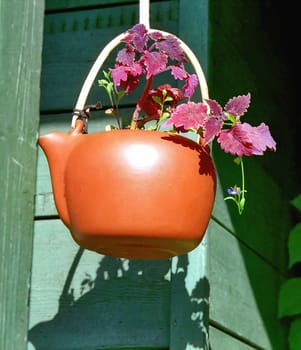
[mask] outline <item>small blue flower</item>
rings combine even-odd
[[[231,195],[236,196],[234,195],[238,195],[242,192],[241,191],[240,187],[237,187],[236,185],[228,189],[227,190],[228,194]]]

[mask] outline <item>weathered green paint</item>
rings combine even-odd
[[[0,177],[1,191],[0,214],[0,350],[7,350],[16,349],[21,350],[27,348],[28,304],[29,284],[32,248],[33,214],[36,159],[36,139],[39,117],[39,82],[40,78],[44,3],[39,0],[25,1],[21,0],[11,1],[0,0],[0,101],[0,118],[1,122],[0,139]]]
[[[76,257],[80,252],[62,223],[58,219],[52,196],[48,167],[44,154],[39,149],[35,212],[36,218],[32,280],[31,309],[29,337],[38,350],[51,346],[51,350],[60,349],[74,350],[85,347],[113,349],[128,348],[134,349],[150,348],[175,350],[206,349],[217,350],[249,350],[253,349],[282,350],[286,348],[286,330],[277,319],[277,297],[285,265],[285,238],[291,223],[285,194],[270,164],[276,160],[277,154],[269,154],[264,161],[247,159],[248,189],[248,204],[245,212],[241,218],[223,198],[226,189],[239,173],[232,160],[213,147],[213,153],[219,173],[219,182],[213,216],[205,239],[199,247],[189,254],[169,261],[141,263],[108,258],[86,251],[75,265]],[[245,56],[248,51],[244,35],[260,47],[271,45],[265,35],[261,37],[258,26],[248,27],[248,23],[265,15],[260,0],[250,3],[250,11],[245,11],[245,5],[232,2],[173,0],[153,2],[151,21],[153,27],[173,32],[186,42],[198,56],[205,71],[209,73],[209,91],[212,98],[225,99],[235,94],[251,90],[253,97],[252,104],[257,106],[256,100],[262,92],[261,80],[251,74],[255,68],[262,73],[268,64],[271,71],[279,64],[278,58],[271,66],[264,55]],[[137,4],[122,2],[122,6],[103,6],[103,1],[49,1],[45,24],[45,41],[43,58],[41,134],[55,130],[69,131],[71,113],[84,79],[100,49],[113,37],[128,28],[138,20]],[[281,134],[278,122],[274,121],[274,108],[269,112],[276,91],[262,78],[268,103],[259,103],[265,113],[250,113],[272,125],[272,133]],[[94,116],[90,123],[90,132],[100,130],[109,120]],[[90,102],[101,101],[107,103],[96,83],[90,96]],[[124,108],[124,116],[131,108]],[[259,120],[249,119],[254,125]]]
[[[255,252],[243,243],[238,241],[234,236],[230,234],[213,220],[208,230],[209,262],[210,266],[209,270],[210,284],[210,317],[215,325],[219,325],[223,329],[227,329],[242,339],[247,339],[261,348],[277,350],[285,349],[285,332],[277,318],[277,309],[278,291],[283,278],[279,273]]]
[[[253,346],[233,337],[233,336],[226,333],[212,326],[211,326],[209,330],[210,344],[212,350],[223,350],[221,349],[230,350],[251,350],[258,349],[258,348],[255,344],[254,348]]]
[[[129,0],[52,0],[48,1],[46,1],[46,11],[56,11],[69,9],[69,10],[81,8],[97,7],[108,6],[119,6],[128,3],[133,3],[133,1]]]
[[[29,336],[29,340],[37,350],[47,348],[52,350],[65,349],[72,349],[124,347],[145,347],[149,345],[159,348],[168,348],[169,295],[170,265],[169,260],[161,261],[145,261],[111,258],[88,251],[82,251],[72,239],[70,233],[60,220],[43,220],[35,222],[35,239],[34,244],[31,304],[31,312]]]

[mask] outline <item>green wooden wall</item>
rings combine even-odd
[[[288,94],[274,84],[272,78],[285,81],[286,73],[282,58],[273,53],[278,41],[273,36],[275,14],[267,19],[267,5],[259,0],[243,2],[231,1],[164,0],[151,2],[151,27],[169,31],[179,36],[195,51],[207,73],[211,98],[224,100],[238,93],[252,92],[252,110],[250,124],[256,124],[263,119],[270,124],[272,133],[279,142],[279,152],[267,155],[265,159],[251,159],[247,161],[248,204],[244,215],[240,218],[223,199],[225,189],[231,185],[237,170],[230,159],[214,148],[213,153],[219,173],[219,183],[214,211],[205,239],[199,247],[189,254],[169,260],[155,261],[143,261],[111,258],[80,249],[72,240],[68,231],[58,218],[53,202],[48,168],[45,157],[39,148],[38,155],[34,236],[28,338],[28,350],[141,349],[200,350],[249,350],[253,349],[286,350],[286,327],[277,320],[277,302],[279,286],[285,277],[286,251],[286,239],[291,223],[288,202],[289,192],[284,190],[284,182],[277,172],[277,162],[291,174],[290,194],[296,181],[294,147],[288,142],[290,131],[282,132],[283,124],[279,123],[280,112],[274,105],[276,100],[288,99]],[[84,79],[101,48],[116,35],[138,22],[138,3],[133,1],[85,0],[50,0],[46,2],[41,90],[41,103],[40,134],[56,130],[69,131],[71,114]],[[111,120],[100,112],[90,122],[90,132],[98,130]],[[95,86],[91,92],[89,102],[102,99],[100,89]]]
[[[33,217],[36,165],[36,138],[39,120],[39,84],[41,68],[41,61],[44,2],[38,0],[26,1],[20,0],[10,1],[0,0],[0,119],[1,123],[0,136],[0,282],[0,350],[26,350],[27,344],[29,283],[31,270],[33,227]]]

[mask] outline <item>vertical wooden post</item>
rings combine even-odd
[[[0,167],[0,191],[1,195],[0,204],[0,350],[27,349],[28,305],[28,298],[32,251],[33,211],[35,183],[36,161],[36,141],[39,118],[40,76],[44,5],[44,1],[38,0],[16,0],[12,1],[0,0]]]

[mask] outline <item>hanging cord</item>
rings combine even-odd
[[[144,24],[147,30],[151,29],[150,28],[150,5],[149,0],[140,0],[139,3],[139,22],[140,24]]]

